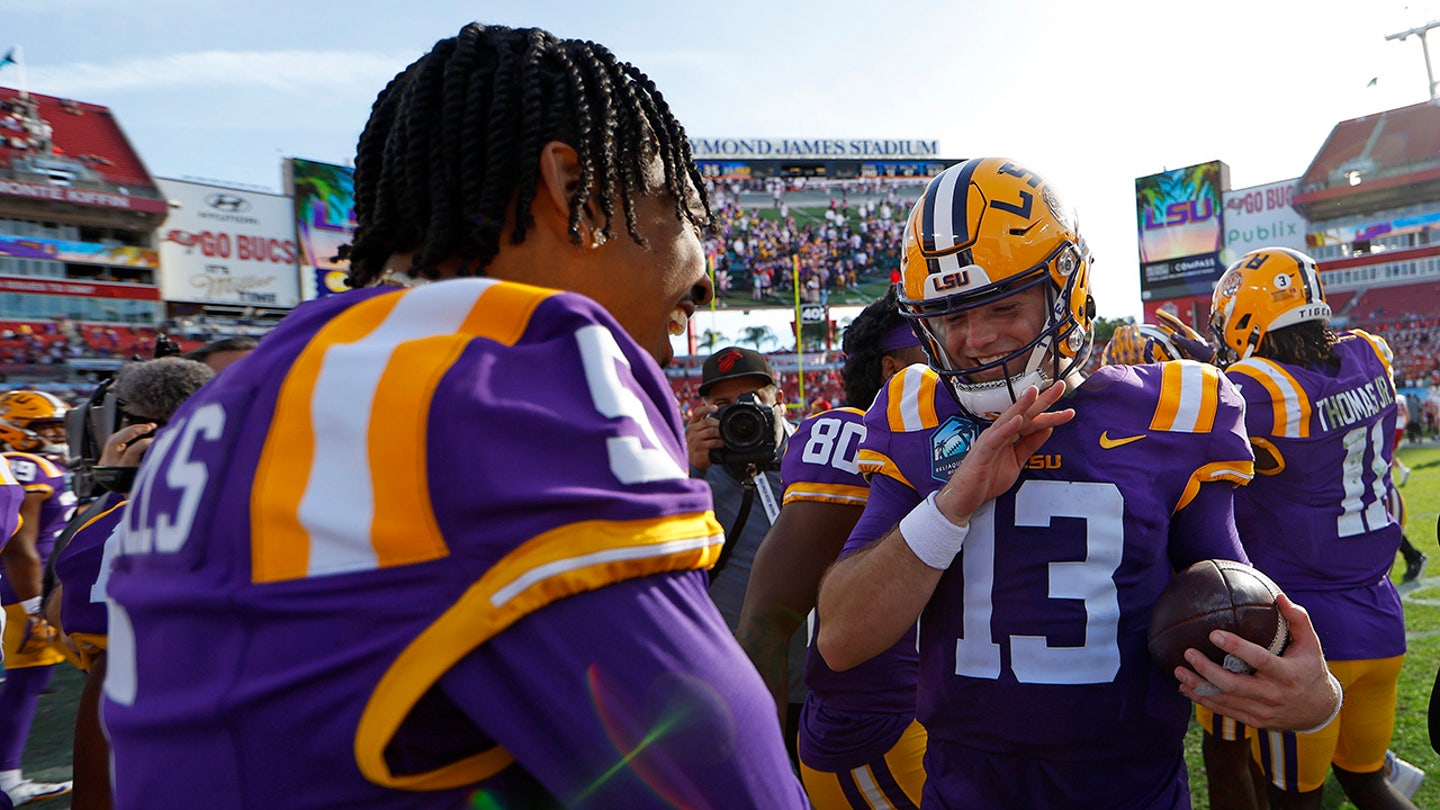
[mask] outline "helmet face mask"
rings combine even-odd
[[[1030,384],[1042,388],[1082,370],[1092,348],[1094,304],[1089,292],[1089,252],[1054,189],[1039,176],[1005,158],[979,158],[955,165],[933,178],[907,220],[898,302],[901,314],[917,322],[929,363],[945,379],[961,407],[975,416],[992,419],[1011,404]],[[1025,344],[983,364],[966,366],[952,354],[945,338],[948,317],[997,303],[1038,288],[1044,291],[1044,316],[1035,333],[1024,337]]]
[[[1332,312],[1325,298],[1314,259],[1289,248],[1270,247],[1250,251],[1231,264],[1217,282],[1212,299],[1210,329],[1216,341],[1217,361],[1223,366],[1248,358],[1256,352],[1270,332],[1304,322],[1329,320]]]

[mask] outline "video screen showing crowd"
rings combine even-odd
[[[1388,346],[1365,332],[1333,331],[1313,260],[1278,247],[1246,254],[1218,282],[1208,336],[1172,317],[1118,331],[1091,372],[1096,312],[1091,253],[1058,189],[1025,163],[1000,157],[967,159],[929,180],[906,221],[896,283],[845,336],[847,405],[793,428],[784,420],[775,371],[761,353],[728,346],[704,361],[701,405],[684,420],[661,368],[692,313],[713,298],[700,237],[714,215],[680,125],[649,77],[601,46],[540,31],[471,24],[420,57],[380,92],[359,142],[349,292],[302,305],[259,344],[127,365],[59,432],[66,404],[29,390],[0,397],[7,452],[0,473],[8,681],[0,690],[0,809],[72,789],[23,778],[18,755],[50,668],[69,656],[88,671],[75,742],[75,798],[117,808],[539,807],[624,808],[1190,807],[1184,736],[1196,704],[1218,755],[1208,772],[1213,806],[1311,806],[1331,769],[1358,806],[1408,807],[1405,761],[1388,749],[1405,649],[1402,606],[1387,576],[1401,542],[1391,480],[1397,407]],[[1291,643],[1278,654],[1231,634],[1213,639],[1232,659],[1162,670],[1146,649],[1150,609],[1176,570],[1209,558],[1254,564],[1278,582]],[[89,502],[55,501],[76,451],[70,475]],[[58,573],[45,611],[45,557]]]

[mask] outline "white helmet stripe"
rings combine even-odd
[[[957,245],[957,235],[954,230],[955,214],[955,196],[957,181],[962,172],[946,172],[941,178],[936,188],[930,212],[934,220],[933,225],[927,222],[927,233],[933,236],[935,243],[933,249],[937,251],[949,250]],[[964,200],[959,202],[963,213]]]

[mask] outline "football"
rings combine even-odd
[[[1198,562],[1177,573],[1159,595],[1153,608],[1148,633],[1148,646],[1152,659],[1165,673],[1173,673],[1176,666],[1188,666],[1182,656],[1187,648],[1195,648],[1217,663],[1232,671],[1248,673],[1250,669],[1243,661],[1224,652],[1209,640],[1209,632],[1218,629],[1233,633],[1278,655],[1282,653],[1289,639],[1288,625],[1276,604],[1280,589],[1269,577],[1251,566],[1237,561],[1213,559]]]

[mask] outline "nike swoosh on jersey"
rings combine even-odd
[[[1111,449],[1132,443],[1140,440],[1146,438],[1147,434],[1141,434],[1122,438],[1112,439],[1108,437],[1108,431],[1102,433],[1099,439],[1100,446],[1105,449]]]

